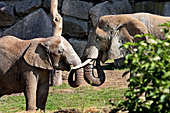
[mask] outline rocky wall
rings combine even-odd
[[[104,15],[116,14],[120,14],[136,12],[148,12],[163,15],[170,16],[170,0],[59,0],[59,11],[63,18],[63,31],[62,35],[71,43],[79,55],[81,56],[84,48],[87,42],[89,31],[97,24],[98,18]],[[38,37],[47,37],[52,35],[52,28],[49,17],[50,7],[50,0],[0,0],[0,37],[7,35],[12,35],[18,37],[22,39],[30,39]]]

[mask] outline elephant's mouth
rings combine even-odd
[[[106,52],[101,51],[99,54],[98,58],[101,62],[102,60],[102,63],[104,63],[108,60],[108,56]]]
[[[114,66],[120,68],[118,67],[122,67],[124,65],[125,57],[121,57],[123,58],[115,59],[114,62]]]
[[[71,70],[71,66],[69,65],[60,65],[59,63],[59,66],[54,66],[54,69],[59,70],[66,71],[70,71]]]
[[[69,66],[67,67],[54,67],[54,69],[59,70],[66,71],[70,71],[71,69],[71,67]]]

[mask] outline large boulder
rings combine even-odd
[[[132,8],[133,8],[133,12],[148,12],[161,15],[166,16],[170,16],[170,2],[158,2],[147,1],[143,2],[135,3]]]
[[[11,27],[5,30],[3,35],[12,35],[18,37],[22,39],[30,39],[40,37],[45,37],[52,36],[52,27],[51,22],[49,18],[43,9],[41,9],[37,10],[37,11],[30,14],[21,20]]]
[[[133,12],[148,12],[153,13],[154,11],[153,2],[149,1],[144,1],[146,2],[142,2],[134,3],[132,6]]]
[[[68,17],[64,16],[63,19],[63,33],[64,35],[68,35],[72,37],[84,37],[88,35],[88,22],[86,21],[77,19],[72,17]]]
[[[3,32],[0,28],[0,37],[2,37]]]
[[[83,54],[83,52],[87,43],[87,40],[79,40],[74,38],[70,38],[69,40],[70,44],[71,44],[78,55],[80,58]]]
[[[90,9],[93,5],[93,3],[83,1],[75,0],[64,0],[63,3],[62,10],[62,14],[69,16],[76,17],[82,19],[88,20],[89,18],[89,11]]]
[[[91,8],[89,12],[90,14],[90,16],[92,19],[93,26],[95,26],[98,21],[98,20],[101,16],[108,15],[124,14],[125,13],[132,13],[132,9],[130,4],[128,0],[111,0],[113,1],[108,1],[98,4]]]
[[[10,26],[15,23],[15,19],[16,21],[15,16],[13,11],[14,7],[12,6],[8,5],[4,2],[0,2],[0,27],[5,27]]]
[[[42,1],[40,0],[24,0],[20,1],[16,4],[15,9],[16,9],[16,13],[21,16],[24,15],[31,13],[32,11],[41,7],[42,3]]]

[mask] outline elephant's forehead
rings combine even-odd
[[[106,15],[108,16],[104,16],[100,18],[99,23],[103,24],[108,25],[114,24],[115,25],[119,23],[120,23],[123,18],[122,15]]]
[[[102,36],[105,35],[105,31],[104,30],[99,28],[100,27],[97,27],[96,31],[96,35],[97,34]]]

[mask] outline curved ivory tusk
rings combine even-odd
[[[79,65],[76,66],[71,68],[72,69],[78,69],[86,65],[92,61],[92,59],[87,59],[87,60]]]

